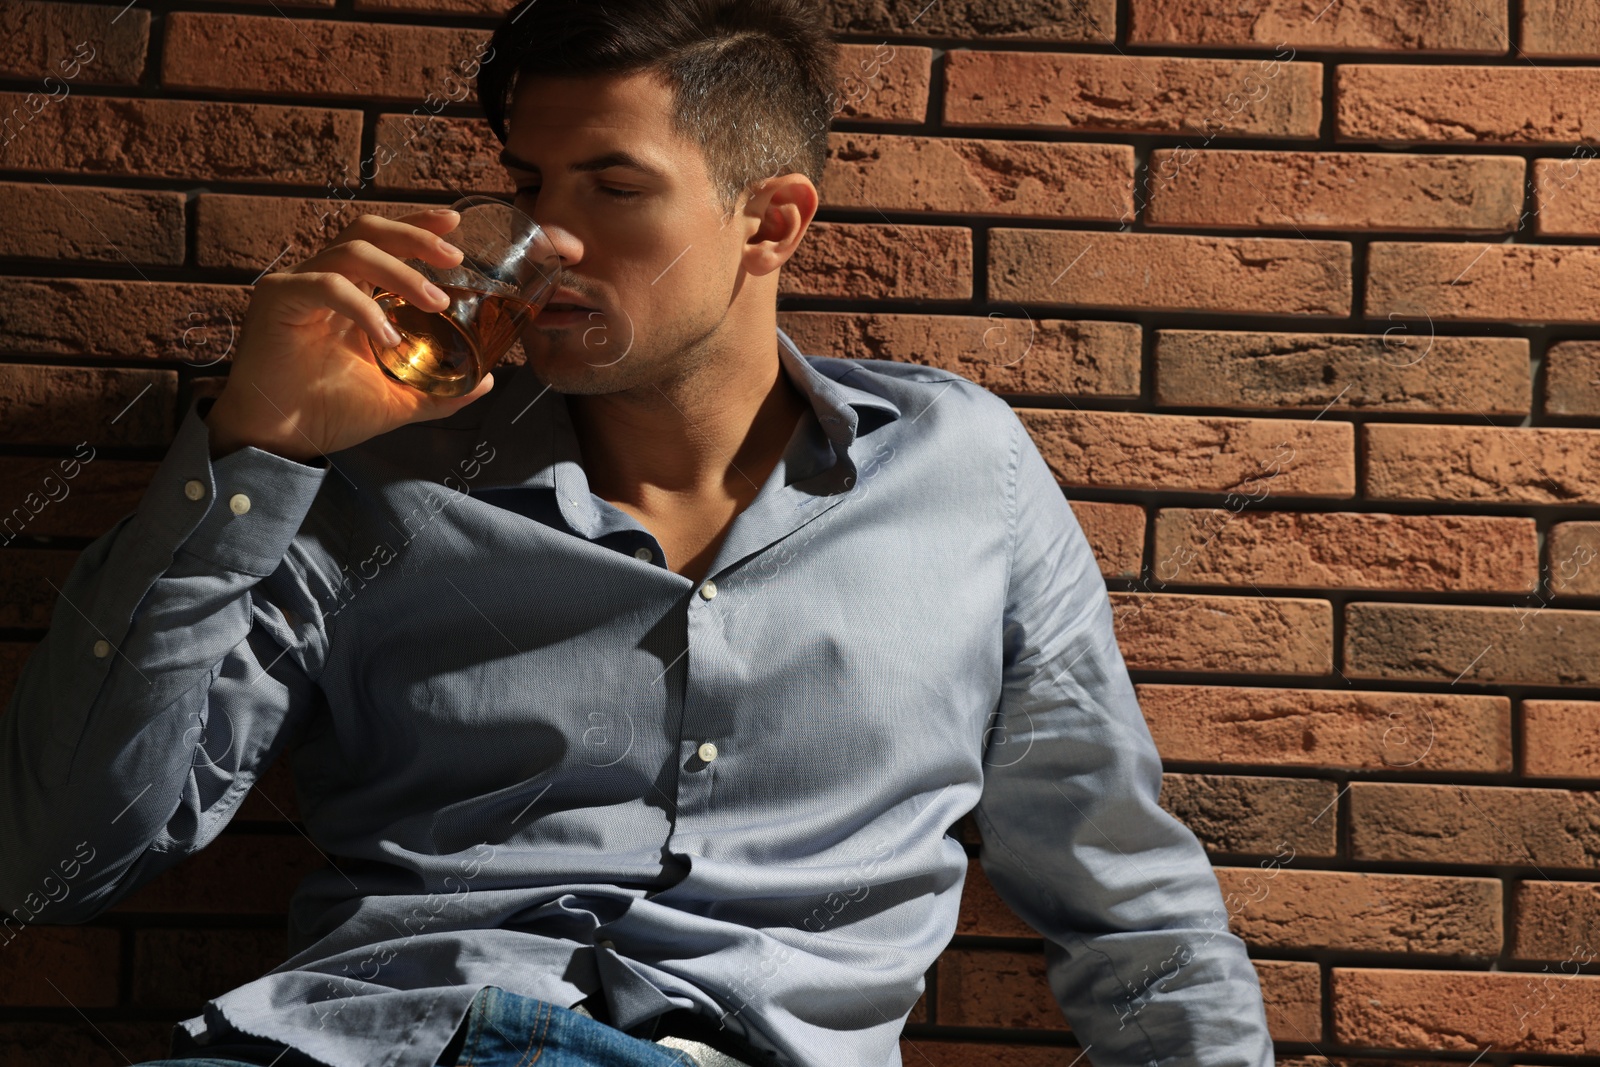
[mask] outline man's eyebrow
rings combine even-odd
[[[575,173],[595,172],[615,167],[624,167],[636,170],[654,179],[663,180],[667,177],[663,171],[631,153],[624,150],[615,150],[588,160],[570,164],[568,170]],[[500,153],[499,160],[502,165],[530,172],[538,172],[538,167],[522,159],[507,148]]]

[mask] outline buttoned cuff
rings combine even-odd
[[[311,507],[329,468],[325,456],[307,464],[247,445],[214,461],[210,458],[211,438],[204,418],[216,398],[203,396],[191,404],[139,507],[139,515],[183,550],[228,570],[264,577],[276,570]]]

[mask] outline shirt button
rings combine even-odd
[[[614,942],[609,939],[604,939],[599,942],[599,946],[605,949],[614,949]]]
[[[650,548],[640,546],[634,553],[635,557],[643,561],[649,561],[653,560],[653,554]]]
[[[191,500],[199,500],[205,495],[206,487],[204,483],[197,479],[189,479],[184,486],[184,492],[187,498]]]
[[[95,642],[93,646],[93,653],[98,658],[103,658],[109,654],[111,647],[108,641],[104,639],[100,639]]]
[[[717,746],[711,742],[705,742],[700,745],[697,751],[700,758],[704,761],[708,763],[714,760],[718,754]]]
[[[700,588],[699,592],[703,599],[710,600],[716,596],[717,590],[714,581],[707,580]]]
[[[248,496],[242,493],[237,493],[232,496],[229,501],[229,506],[232,512],[237,515],[243,515],[249,511],[251,504]]]

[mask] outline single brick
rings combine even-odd
[[[517,5],[518,0],[355,0],[355,11],[378,11],[383,14],[395,14],[404,12],[410,14],[506,14]],[[329,6],[333,6],[334,0],[319,0]],[[252,0],[231,0],[235,3],[248,3]]]
[[[347,98],[367,102],[422,102],[431,108],[476,104],[476,77],[491,34],[485,30],[283,17],[276,14],[250,15],[174,12],[167,17],[161,76],[162,87],[169,89],[271,94],[278,97]],[[346,71],[360,71],[359,81],[352,81]]]
[[[1014,1029],[1063,1031],[1070,1030],[1049,988],[1042,954],[999,950],[949,949],[938,960],[937,1015],[940,1025],[1004,1027]],[[1251,960],[1256,969],[1272,1038],[1279,1040],[1315,1040],[1319,1035],[1320,981],[1317,966],[1311,962]],[[1123,1016],[1137,1001],[1120,1000],[1109,1009]],[[1136,1019],[1140,1008],[1136,1007],[1131,1017]]]
[[[804,239],[780,276],[778,298],[789,296],[822,296],[875,299],[967,300],[973,296],[973,256],[972,231],[966,227],[812,222]],[[678,269],[695,269],[688,255]]]
[[[778,325],[807,353],[846,358],[915,363],[957,373],[998,394],[1137,398],[1140,391],[1141,329],[1132,323],[1035,318],[996,311],[987,317],[873,312],[800,312],[779,310]]]
[[[1368,318],[1419,318],[1434,322],[1447,320],[1524,323],[1600,323],[1600,247],[1572,245],[1464,244],[1445,242],[1378,242],[1369,247],[1366,312]]]
[[[283,834],[225,834],[115,904],[109,913],[133,912],[259,914],[287,914],[290,896],[305,876],[326,866],[328,861],[314,846],[279,819]]]
[[[1534,519],[1511,517],[1424,515],[1171,508],[1159,511],[1155,524],[1155,572],[1158,581],[1184,584],[1457,592],[1479,591],[1532,592],[1538,588],[1539,553]]]
[[[922,125],[926,120],[931,89],[933,52],[931,48],[881,42],[873,45],[840,44],[837,68],[837,95],[829,102],[828,113],[833,121],[843,120]]]
[[[1015,216],[1060,220],[1115,220],[1132,213],[1133,149],[1130,145],[1020,141],[834,132],[829,135],[829,154],[821,192],[829,207]]]
[[[132,1003],[139,1006],[171,1008],[200,1013],[206,1001],[253,980],[285,961],[290,956],[284,929],[157,929],[136,931],[134,940]]]
[[[981,1026],[1060,1031],[1070,1029],[1048,986],[1043,951],[1022,952],[985,949],[946,949],[937,961],[936,1014],[941,1026]]]
[[[1585,67],[1552,67],[1518,63],[1495,66],[1380,64],[1339,64],[1335,71],[1336,140],[1418,143],[1565,144],[1590,140],[1600,133],[1600,119],[1591,120],[1587,109],[1568,102],[1592,100],[1600,89],[1600,69]]]
[[[1251,959],[1261,987],[1269,1034],[1273,1040],[1304,1043],[1322,1040],[1320,1009],[1322,997],[1322,986],[1319,966],[1312,962]]]
[[[1284,61],[1270,57],[1259,60],[1178,58],[1033,51],[954,50],[946,52],[943,125],[1155,134],[1205,134],[1207,141],[1216,136],[1314,138],[1320,135],[1322,106],[1322,64]]]
[[[1515,917],[1509,952],[1513,958],[1559,961],[1564,965],[1556,969],[1570,973],[1600,953],[1600,898],[1593,881],[1561,881],[1537,877],[1517,881],[1513,888],[1513,913]]]
[[[1569,700],[1526,700],[1522,703],[1524,764],[1521,773],[1527,776],[1600,778],[1600,702]]]
[[[163,447],[170,445],[175,426],[176,371],[0,364],[0,424],[6,427],[7,443],[69,446],[86,441],[92,446]]]
[[[1285,0],[1251,0],[1223,5],[1207,0],[1132,0],[1128,43],[1235,47],[1291,45],[1301,47],[1370,51],[1433,51],[1506,53],[1509,44],[1507,11],[1491,4],[1482,12],[1473,4],[1428,3],[1395,5],[1376,0],[1327,4]]]
[[[1550,414],[1580,416],[1600,416],[1600,341],[1561,341],[1548,348],[1545,363],[1544,410]]]
[[[882,0],[830,0],[828,12],[831,31],[844,34],[959,38],[964,40],[1003,39],[1112,44],[1116,33],[1116,0],[1076,0],[1068,5],[1048,0],[1010,0],[1002,4],[976,0],[943,0],[939,3],[886,3]]]
[[[322,185],[357,163],[363,115],[359,110],[177,100],[137,99],[73,94],[27,119],[7,148],[7,170],[192,181],[230,181]],[[0,114],[28,113],[21,93],[0,93]]]
[[[1291,869],[1287,857],[1276,867],[1218,867],[1215,871],[1229,911],[1230,929],[1253,948],[1302,949],[1492,956],[1499,954],[1503,937],[1501,883],[1496,879]]]
[[[1167,772],[1162,777],[1160,804],[1194,833],[1208,853],[1259,855],[1281,858],[1292,855],[1332,857],[1336,850],[1337,790],[1333,782],[1312,779],[1194,774]]]
[[[412,202],[354,201],[342,196],[299,198],[205,193],[196,198],[196,262],[202,268],[284,271],[322,250],[364,213],[392,219],[440,205]]]
[[[0,1003],[10,1007],[62,1007],[64,1002],[81,1008],[108,1007],[117,1005],[121,934],[116,930],[102,927],[18,926],[10,920],[0,933]]]
[[[1270,409],[1430,411],[1472,414],[1525,414],[1531,410],[1532,380],[1528,342],[1525,338],[1436,336],[1426,324],[1412,330],[1398,323],[1378,335],[1161,329],[1156,334],[1155,394],[1158,405]]]
[[[1131,670],[1214,671],[1245,673],[1324,675],[1332,669],[1332,607],[1328,601],[1274,597],[1212,596],[1110,592],[1113,620],[1120,649]]]
[[[77,85],[137,85],[144,69],[152,15],[148,10],[96,4],[11,0],[0,7],[0,78],[40,79],[39,94],[59,101]]]
[[[106,460],[85,440],[69,455],[59,458],[0,457],[0,547],[20,538],[74,537],[96,538],[110,529],[120,518],[134,510],[151,482],[158,463]]]
[[[1350,783],[1351,855],[1355,860],[1502,865],[1535,868],[1591,868],[1600,840],[1600,794],[1562,789],[1367,782]]]
[[[1600,595],[1600,533],[1600,522],[1571,522],[1557,524],[1551,530],[1547,547],[1547,560],[1544,577],[1550,594],[1556,596],[1591,596]]]
[[[1106,577],[1132,578],[1139,575],[1143,552],[1145,525],[1145,510],[1139,505],[1071,500],[1070,506],[1094,553],[1102,575]]]
[[[1516,229],[1524,201],[1524,162],[1520,157],[1293,151],[1199,151],[1185,148],[1155,150],[1150,159],[1145,222],[1151,226],[1261,228],[1284,230],[1355,229],[1390,232],[1469,231],[1508,232]]]
[[[1364,496],[1373,500],[1421,500],[1578,505],[1600,503],[1600,431],[1553,428],[1516,428],[1370,423],[1363,427],[1367,462]]]
[[[999,895],[979,862],[969,861],[961,899],[960,912],[956,933],[960,934],[1002,937],[1036,937],[1040,934],[1022,920]]]
[[[353,170],[345,169],[329,187],[329,194],[349,200],[369,189],[387,192],[446,194],[450,201],[471,193],[510,195],[515,187],[498,158],[503,147],[482,119],[448,118],[434,114],[424,105],[406,114],[382,114],[377,119],[374,151]]]
[[[1254,419],[1029,408],[1016,408],[1016,412],[1059,483],[1068,486],[1227,493],[1224,503],[1231,507],[1246,497],[1259,500],[1262,492],[1280,496],[1352,496],[1355,478],[1352,426],[1348,423],[1281,419]]]
[[[1600,1013],[1600,982],[1595,977],[1492,971],[1335,967],[1332,972],[1333,1039],[1343,1045],[1480,1053],[1490,1046],[1502,1052],[1593,1055],[1600,1051],[1600,1032],[1591,1023]]]
[[[1600,168],[1591,167],[1597,152],[1586,144],[1580,144],[1564,158],[1534,159],[1532,165],[1535,204],[1531,210],[1532,232],[1539,236],[1592,236],[1600,234],[1600,206],[1597,202]]]
[[[195,366],[215,363],[230,353],[250,298],[250,289],[244,285],[49,278],[0,277],[0,354],[40,355],[81,359],[103,358],[181,360]]]
[[[1060,304],[1154,311],[1203,311],[1273,315],[1349,315],[1352,296],[1350,243],[1281,238],[1228,237],[1129,232],[994,228],[990,230],[988,299],[992,302]]]
[[[0,228],[0,257],[113,263],[120,267],[141,264],[174,266],[184,262],[186,229],[183,194],[174,192],[123,190],[99,187],[0,182],[0,198],[7,206],[7,224]]]
[[[1495,607],[1368,603],[1346,605],[1345,672],[1347,676],[1488,684],[1527,684],[1547,686],[1596,685],[1600,680],[1600,612],[1551,609],[1533,597],[1525,607]]]
[[[1136,685],[1139,703],[1163,760],[1253,765],[1503,772],[1512,770],[1510,698],[1500,696],[1453,695],[1258,687],[1155,684]]]
[[[1595,0],[1522,0],[1521,8],[1522,16],[1520,47],[1522,53],[1531,56],[1558,56],[1590,59],[1600,57],[1600,3]]]

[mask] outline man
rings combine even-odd
[[[897,1066],[901,1028],[954,929],[968,858],[948,830],[975,809],[984,869],[1004,900],[1045,938],[1051,989],[1094,1064],[1266,1067],[1273,1061],[1257,981],[1197,839],[1157,804],[1161,767],[1114,640],[1106,590],[1081,530],[1028,434],[1005,403],[961,376],[922,365],[802,355],[776,326],[778,278],[817,210],[834,53],[817,6],[800,0],[538,0],[508,15],[478,88],[524,208],[546,227],[564,260],[561,300],[591,309],[525,330],[526,361],[445,402],[383,377],[364,345],[385,326],[370,293],[379,284],[438,308],[404,257],[455,262],[435,241],[452,217],[362,218],[304,264],[260,280],[225,392],[191,407],[140,506],[82,553],[3,721],[0,903],[41,921],[84,922],[215,838],[269,762],[288,752],[307,834],[330,862],[303,882],[290,905],[290,960],[179,1025],[173,1052],[220,1062],[357,1065],[663,1063]]]

